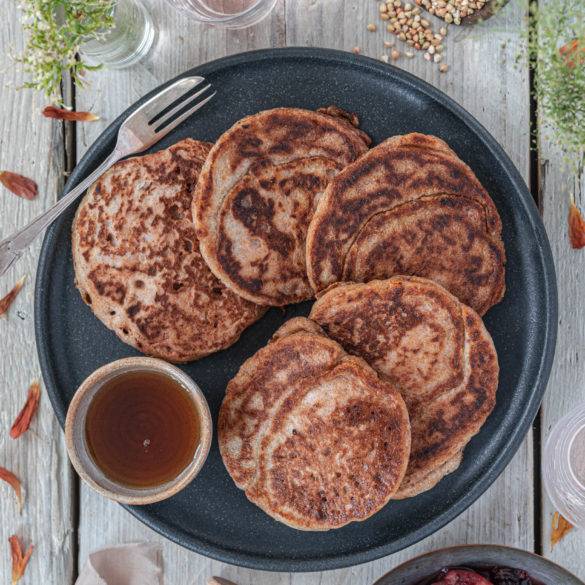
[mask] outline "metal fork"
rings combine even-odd
[[[115,148],[102,164],[84,180],[63,197],[53,206],[22,229],[0,242],[0,276],[6,272],[20,257],[33,240],[72,204],[94,182],[115,163],[126,156],[142,152],[156,143],[214,97],[216,91],[199,100],[197,99],[211,88],[209,84],[191,95],[185,95],[206,80],[202,77],[194,76],[182,79],[172,84],[142,105],[125,120],[119,129]],[[165,110],[178,101],[173,108],[163,114]],[[179,113],[190,104],[189,110]]]

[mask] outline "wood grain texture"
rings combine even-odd
[[[28,387],[34,378],[40,378],[33,327],[33,297],[35,273],[40,245],[40,239],[5,276],[0,277],[0,298],[6,293],[21,275],[28,276],[25,285],[6,318],[0,320],[0,465],[11,469],[23,482],[26,500],[22,516],[18,512],[14,497],[7,485],[2,483],[0,489],[0,582],[9,584],[11,571],[8,538],[11,534],[19,534],[25,546],[33,542],[35,548],[23,583],[56,583],[68,585],[73,582],[73,567],[72,476],[59,426],[43,387],[39,411],[28,432],[15,441],[8,434],[11,424],[25,401]],[[23,82],[23,76],[8,56],[9,52],[22,50],[22,36],[20,20],[15,1],[6,1],[3,6],[0,28],[0,104],[0,169],[18,172],[37,180],[40,195],[33,201],[24,201],[0,186],[0,239],[33,219],[51,204],[62,186],[64,157],[61,124],[44,119],[39,112],[44,104],[42,97],[28,90],[16,91]]]
[[[213,575],[224,577],[242,585],[331,585],[368,584],[399,563],[417,554],[444,546],[467,543],[503,543],[531,550],[533,546],[532,443],[529,436],[508,468],[483,497],[451,524],[424,541],[400,553],[375,562],[349,569],[313,574],[273,574],[232,567],[189,552],[163,539],[142,525],[121,508],[82,487],[79,535],[81,563],[90,551],[108,544],[141,540],[160,541],[164,550],[166,581],[175,585],[203,583]],[[367,22],[377,22],[377,2],[361,0],[294,0],[280,1],[273,16],[248,31],[228,32],[200,27],[168,9],[158,0],[152,0],[149,4],[162,31],[173,31],[172,42],[163,35],[159,48],[146,62],[128,71],[102,72],[92,77],[92,87],[77,94],[78,109],[94,109],[104,116],[104,122],[80,127],[79,156],[89,146],[108,121],[152,87],[193,65],[228,54],[250,49],[284,45],[295,46],[320,46],[349,50],[358,45],[363,54],[378,57],[389,49],[383,47],[383,39],[395,38],[383,30],[373,33],[366,31]],[[450,29],[446,57],[450,71],[440,75],[437,66],[424,61],[421,53],[411,60],[402,55],[396,64],[435,85],[453,97],[479,119],[504,147],[524,176],[528,176],[529,138],[528,80],[525,67],[516,68],[512,65],[519,48],[523,6],[516,2],[482,28],[469,31]]]
[[[542,410],[542,423],[543,445],[551,429],[560,418],[568,414],[576,407],[585,403],[585,379],[583,368],[585,357],[585,317],[584,308],[585,274],[585,250],[573,250],[569,243],[567,218],[569,207],[569,193],[575,193],[576,205],[585,212],[585,174],[578,179],[568,168],[563,153],[549,141],[543,140],[540,147],[540,185],[543,210],[543,218],[551,244],[557,276],[559,299],[558,335],[555,359],[547,392]],[[542,499],[543,504],[542,525],[544,555],[565,567],[585,581],[585,530],[573,530],[551,550],[550,536],[553,516],[555,509],[543,490]]]

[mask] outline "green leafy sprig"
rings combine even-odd
[[[534,71],[534,90],[539,107],[544,115],[547,135],[571,157],[578,154],[582,157],[585,150],[585,0],[549,0],[539,3],[531,0],[529,7],[528,50],[529,62]]]
[[[68,71],[76,83],[83,85],[83,75],[85,71],[99,69],[99,65],[91,65],[83,61],[79,53],[81,45],[89,40],[101,38],[114,25],[113,16],[114,0],[22,0],[20,7],[23,13],[23,28],[28,37],[23,54],[18,59],[30,77],[24,86],[42,91],[53,103],[62,103],[60,88],[64,72]]]

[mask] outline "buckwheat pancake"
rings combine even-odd
[[[497,355],[491,337],[476,312],[459,301],[441,286],[427,279],[400,276],[364,284],[348,284],[335,286],[316,301],[309,317],[322,326],[327,335],[338,342],[350,353],[363,358],[401,392],[409,411],[412,437],[412,447],[407,473],[394,498],[410,497],[427,490],[459,466],[464,447],[481,428],[494,407],[499,373]]]
[[[190,361],[227,347],[237,340],[242,331],[262,315],[265,310],[238,296],[225,287],[210,271],[202,258],[191,215],[191,209],[194,187],[205,158],[211,148],[210,144],[187,139],[157,153],[129,159],[116,164],[89,189],[78,209],[72,229],[72,243],[76,282],[83,299],[99,319],[125,342],[148,354],[175,362]]]
[[[328,530],[368,518],[385,505],[399,487],[405,473],[410,449],[410,429],[406,407],[398,392],[361,359],[347,354],[340,345],[325,336],[317,325],[302,317],[286,323],[275,335],[270,343],[245,362],[228,387],[218,420],[219,445],[224,464],[237,485],[244,490],[248,498],[275,519],[295,528],[305,530]]]
[[[193,212],[202,254],[214,274],[229,288],[246,299],[262,305],[282,306],[312,298],[313,292],[306,275],[305,245],[307,229],[317,203],[330,180],[347,165],[355,160],[367,150],[369,138],[352,124],[356,119],[335,108],[317,112],[292,108],[276,108],[242,119],[220,137],[212,149],[201,172],[194,201]]]
[[[502,298],[505,288],[505,252],[501,236],[501,221],[493,202],[470,168],[441,140],[435,137],[415,133],[390,138],[347,167],[331,181],[316,210],[307,234],[307,269],[310,282],[317,293],[332,284],[343,281],[366,282],[402,274],[425,277],[439,283],[466,304],[482,315]]]

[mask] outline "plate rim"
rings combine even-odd
[[[498,553],[504,551],[509,551],[519,559],[536,559],[536,562],[547,566],[564,573],[564,577],[572,581],[564,585],[585,585],[577,576],[564,567],[550,559],[534,552],[512,546],[501,544],[465,544],[463,545],[455,545],[441,548],[419,554],[401,563],[382,575],[373,585],[393,585],[387,581],[390,577],[394,577],[396,572],[401,571],[407,568],[412,564],[418,563],[442,554],[450,554],[461,551],[478,551]],[[476,562],[481,565],[481,559]],[[530,573],[531,571],[528,567],[526,570]]]
[[[534,234],[543,276],[542,287],[548,304],[545,316],[544,346],[535,375],[536,381],[529,398],[523,417],[488,470],[454,506],[422,527],[393,542],[350,554],[302,559],[262,556],[216,546],[193,537],[177,527],[170,528],[158,522],[156,517],[139,507],[123,506],[136,518],[166,538],[188,549],[216,560],[253,569],[269,571],[302,572],[330,570],[352,566],[375,560],[401,550],[431,535],[456,518],[480,497],[504,470],[519,448],[535,418],[545,393],[554,357],[558,322],[558,296],[553,256],[543,224],[532,196],[518,170],[495,138],[464,108],[443,92],[421,79],[394,66],[382,63],[372,58],[335,49],[304,47],[284,47],[248,51],[206,62],[188,70],[158,86],[136,101],[110,123],[92,144],[81,158],[65,184],[63,194],[67,193],[82,179],[80,167],[113,138],[121,122],[136,108],[163,88],[181,78],[192,75],[203,75],[216,69],[264,61],[300,59],[368,69],[379,74],[392,77],[416,91],[421,92],[442,105],[466,125],[489,149],[509,178],[530,222],[530,230]],[[42,376],[53,408],[59,422],[63,426],[67,408],[59,399],[47,352],[47,343],[42,333],[45,316],[40,309],[43,302],[45,284],[49,277],[48,267],[53,250],[52,242],[62,219],[58,219],[47,231],[44,237],[37,267],[34,297],[34,316],[35,338]]]

